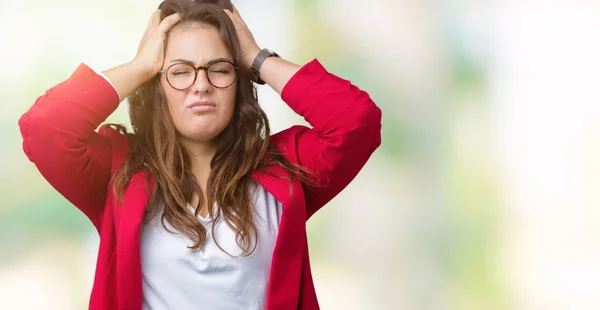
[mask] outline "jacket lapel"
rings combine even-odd
[[[138,310],[142,308],[142,280],[141,265],[140,242],[140,231],[145,209],[150,197],[154,183],[152,177],[148,181],[148,187],[146,190],[146,172],[142,171],[133,175],[127,188],[124,194],[123,205],[117,204],[115,210],[115,226],[117,229],[117,264],[116,269],[117,275],[117,294],[119,305],[119,309],[133,309]]]
[[[267,309],[298,309],[298,304],[301,280],[303,254],[306,246],[306,229],[305,225],[306,217],[305,204],[302,186],[296,180],[292,185],[292,196],[290,196],[289,180],[282,179],[278,176],[288,176],[283,168],[275,166],[270,168],[267,172],[255,172],[253,176],[254,180],[259,183],[282,204],[283,210],[277,238],[272,259],[267,298]]]

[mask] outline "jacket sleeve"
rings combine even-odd
[[[109,82],[82,63],[67,80],[46,91],[18,121],[23,140],[23,149],[26,155],[36,166],[45,179],[68,200],[85,213],[95,226],[99,228],[102,218],[108,186],[111,176],[111,147],[106,137],[96,132],[96,128],[116,109],[119,103],[118,94]]]
[[[359,89],[348,81],[329,73],[316,59],[303,66],[282,89],[282,99],[297,113],[302,116],[312,127],[311,129],[299,126],[295,127],[295,133],[288,146],[293,146],[298,163],[312,172],[314,179],[320,186],[305,188],[307,211],[308,218],[345,188],[355,177],[381,142],[381,110],[376,106],[367,93]]]

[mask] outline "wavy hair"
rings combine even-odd
[[[242,250],[242,257],[254,253],[258,240],[258,234],[254,222],[254,210],[249,186],[254,171],[265,171],[268,166],[280,166],[288,172],[289,181],[299,180],[304,184],[310,183],[306,169],[290,162],[269,142],[270,129],[267,117],[259,105],[250,69],[245,63],[234,25],[222,8],[233,9],[229,0],[214,1],[166,0],[159,7],[161,11],[161,20],[174,13],[182,14],[179,27],[208,25],[216,28],[239,69],[234,113],[231,121],[217,139],[217,150],[210,164],[211,170],[206,190],[208,212],[214,216],[212,229],[221,216],[236,233],[236,241]],[[191,169],[191,160],[172,121],[165,96],[160,84],[160,76],[158,75],[138,87],[129,97],[129,112],[133,133],[127,133],[123,126],[117,124],[117,129],[126,134],[133,149],[113,176],[112,183],[115,196],[122,204],[124,192],[133,174],[144,169],[154,177],[155,186],[146,209],[145,218],[146,223],[157,214],[160,205],[164,206],[161,221],[166,230],[165,220],[178,231],[188,236],[195,243],[190,248],[196,250],[202,248],[207,238],[206,230],[197,217],[203,204],[204,195]],[[201,199],[192,211],[187,207],[194,193]],[[213,212],[213,205],[217,206],[219,212]],[[256,241],[252,243],[252,235]]]

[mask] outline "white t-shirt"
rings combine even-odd
[[[198,309],[221,310],[265,310],[267,289],[273,251],[278,231],[283,206],[259,184],[252,182],[250,188],[251,194],[256,189],[253,200],[257,216],[255,220],[259,241],[254,253],[247,257],[232,257],[222,251],[215,243],[211,230],[211,216],[199,217],[200,222],[207,228],[207,239],[203,248],[197,252],[187,248],[194,243],[184,234],[173,234],[165,230],[161,223],[161,211],[141,230],[141,253],[143,284],[143,310],[177,309],[176,310]],[[219,245],[233,256],[240,256],[241,250],[235,241],[235,233],[224,221],[222,217],[215,225],[215,235]],[[165,221],[170,231],[176,231]]]

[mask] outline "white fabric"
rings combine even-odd
[[[143,310],[177,309],[176,310],[198,309],[221,310],[265,310],[266,295],[273,251],[278,231],[282,210],[281,204],[259,184],[253,183],[250,188],[252,194],[255,187],[254,202],[258,217],[254,218],[259,237],[257,248],[251,256],[235,258],[230,256],[217,247],[210,229],[212,216],[198,218],[207,229],[207,238],[205,246],[200,251],[193,251],[187,247],[193,244],[189,238],[182,234],[175,235],[165,230],[161,223],[161,213],[157,214],[152,221],[143,227],[141,237],[141,252],[143,283]],[[220,246],[235,257],[242,253],[235,239],[235,233],[221,218],[215,227],[215,236]],[[170,231],[175,231],[166,221],[165,222]]]

